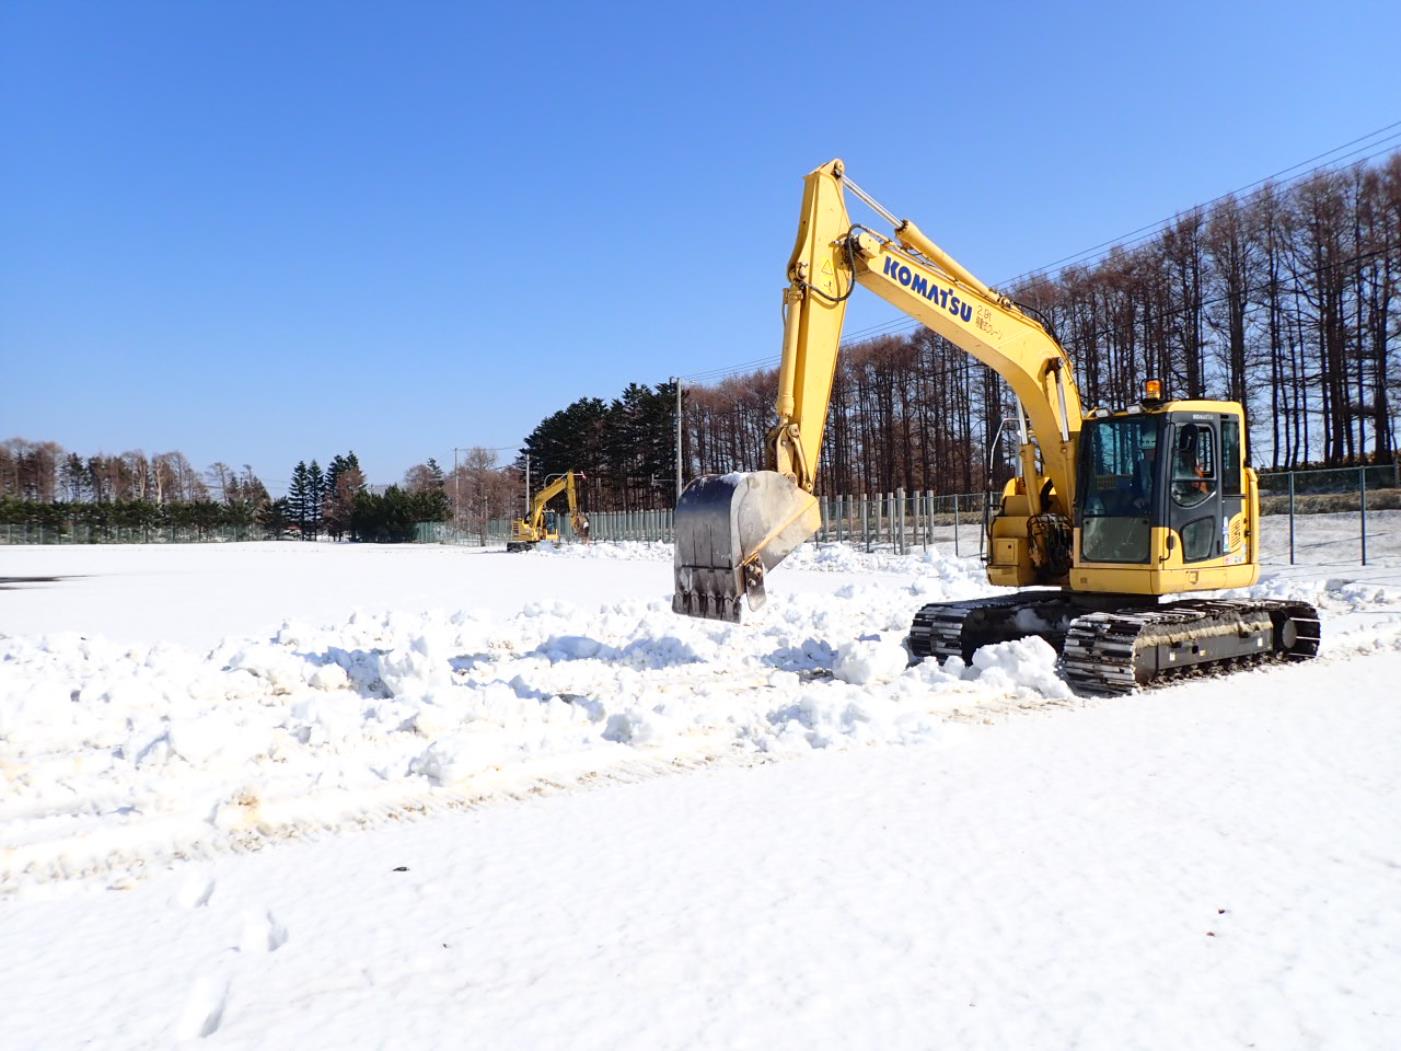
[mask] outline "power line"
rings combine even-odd
[[[1150,232],[1134,240],[1125,242],[1119,241],[1107,242],[1111,247],[1128,248],[1137,247],[1150,240],[1162,232],[1163,224],[1171,222],[1173,219],[1166,219],[1157,224],[1141,227],[1135,233],[1144,230],[1150,230]],[[1309,177],[1325,170],[1329,170],[1329,166],[1354,155],[1361,150],[1335,158],[1326,164],[1301,173],[1277,185],[1282,189],[1296,184],[1305,180]],[[918,328],[920,323],[906,318],[896,318],[882,326],[876,326],[877,329],[884,328],[886,334],[893,334]],[[1015,283],[1025,277],[1034,275],[1057,265],[1061,262],[1071,260],[1086,253],[1082,252],[1051,264],[1038,270],[1029,271],[1010,282],[1002,282],[998,287],[1014,287]],[[1395,146],[1386,146],[1358,159],[1355,163],[1360,164],[1386,153],[1393,152]],[[1241,203],[1248,203],[1251,198],[1257,196],[1264,189],[1263,185],[1276,176],[1270,176],[1246,186],[1261,186],[1254,193],[1243,199]],[[1369,150],[1383,142],[1388,142],[1392,140],[1401,139],[1401,132],[1397,132],[1382,140],[1377,140],[1362,149]],[[1207,208],[1214,204],[1226,199],[1231,193],[1222,195],[1196,207]],[[1398,126],[1401,122],[1397,122],[1362,138],[1370,138],[1379,133]],[[1352,143],[1348,143],[1334,149],[1341,149]],[[863,338],[874,338],[869,335]],[[1088,249],[1087,253],[1095,249]],[[1362,140],[1353,140],[1354,143]],[[1324,156],[1327,154],[1321,154],[1317,156]],[[1310,163],[1306,161],[1300,163]],[[847,341],[843,341],[844,346]],[[1287,171],[1292,169],[1283,169]],[[1309,160],[1317,159],[1316,157]]]
[[[1368,154],[1351,162],[1361,164],[1395,148],[1392,144],[1401,137],[1401,119],[1195,206],[1191,210],[1208,208],[1237,194],[1252,191],[1241,203],[1256,196],[1273,180],[1324,158],[1331,158],[1322,164],[1292,176],[1274,188],[1282,189],[1302,181],[1361,153]],[[1019,281],[1107,248],[1133,248],[1151,239],[1183,212],[1179,212],[1172,216],[1140,227],[1120,236],[1025,272],[1010,280],[1001,282],[993,287],[1012,287]],[[781,362],[781,355],[770,355],[763,358],[701,371],[681,378],[693,383],[708,383],[773,367]],[[920,322],[901,317],[854,331],[841,341],[843,347],[882,336],[898,334],[919,328]],[[1365,141],[1365,146],[1337,156],[1332,156]],[[1381,139],[1376,137],[1386,132],[1392,132]]]
[[[1024,272],[1011,279],[999,283],[993,287],[1009,287],[1024,278],[1038,274],[1106,248],[1129,247],[1148,239],[1183,212],[1180,210],[1173,215],[1044,265]],[[1265,185],[1289,172],[1392,129],[1401,128],[1400,120],[1332,149],[1194,206],[1186,210],[1205,209],[1248,190],[1254,191],[1245,199],[1256,196]],[[1360,148],[1331,159],[1309,170],[1290,177],[1281,185],[1286,186],[1303,180],[1360,153],[1401,138],[1401,130]],[[1387,146],[1355,162],[1361,163],[1389,150]]]

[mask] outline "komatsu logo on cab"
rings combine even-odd
[[[883,274],[896,280],[903,286],[924,297],[932,303],[948,310],[950,314],[966,323],[972,320],[972,305],[964,302],[948,288],[943,288],[908,266],[901,263],[896,257],[888,256],[884,259]]]

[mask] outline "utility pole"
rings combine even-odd
[[[683,489],[682,470],[682,385],[680,376],[671,377],[675,385],[676,397],[676,496],[678,504]]]
[[[526,510],[523,517],[528,519],[531,500],[530,475],[530,456],[527,452],[525,456],[525,506]]]

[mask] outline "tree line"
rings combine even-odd
[[[177,529],[200,538],[216,536],[317,539],[323,532],[334,539],[392,542],[413,540],[417,523],[448,520],[450,509],[443,472],[432,458],[408,470],[403,485],[369,488],[355,452],[334,456],[324,471],[317,460],[297,462],[286,496],[273,499],[249,465],[237,471],[218,461],[201,474],[180,451],[147,456],[140,451],[82,456],[50,441],[36,442],[16,438],[0,443],[0,525],[31,527],[98,540],[122,535],[148,537]]]
[[[1013,297],[1040,312],[1074,358],[1083,395],[1090,404],[1120,405],[1135,398],[1144,377],[1162,377],[1175,397],[1220,397],[1247,405],[1252,462],[1275,469],[1391,461],[1396,451],[1397,371],[1390,366],[1401,337],[1397,298],[1401,267],[1401,155],[1400,151],[1375,164],[1317,172],[1283,188],[1268,183],[1241,200],[1231,196],[1181,215],[1145,244],[1116,248],[1100,261],[1019,283]]]
[[[1246,405],[1249,457],[1261,469],[1288,469],[1393,461],[1397,451],[1398,370],[1391,366],[1401,339],[1401,152],[1376,163],[1316,172],[1284,186],[1268,184],[1242,198],[1229,196],[1181,214],[1149,237],[1113,248],[1100,259],[1015,281],[1006,293],[1061,341],[1074,363],[1085,407],[1120,407],[1138,401],[1146,378],[1162,379],[1169,397],[1237,400]],[[1004,480],[1011,468],[1010,442],[998,442],[999,429],[1017,410],[999,376],[929,330],[920,328],[846,345],[838,361],[824,435],[819,490],[827,494],[927,490],[942,494],[969,492]],[[602,511],[668,505],[673,501],[676,446],[676,387],[670,382],[650,387],[634,383],[612,401],[584,397],[540,422],[521,449],[539,476],[574,468],[588,472],[592,506]],[[684,477],[763,467],[763,437],[773,422],[778,370],[767,368],[683,390],[681,445]]]
[[[609,402],[597,397],[583,397],[541,421],[526,438],[514,466],[518,476],[523,476],[528,466],[534,491],[551,477],[571,470],[584,473],[583,490],[587,509],[608,510],[650,509],[666,505],[674,492],[676,390],[673,381],[653,386],[634,383]]]

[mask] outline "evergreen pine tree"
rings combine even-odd
[[[256,516],[258,523],[265,531],[268,536],[274,539],[280,539],[282,533],[294,519],[290,506],[289,498],[284,497],[266,504],[257,511]]]
[[[317,461],[313,459],[307,472],[308,490],[308,510],[307,519],[312,538],[315,539],[319,533],[323,517],[323,505],[325,490],[325,476]]]
[[[357,495],[364,489],[364,478],[358,464],[358,460],[353,451],[344,456],[337,454],[326,473],[322,511],[322,525],[335,540],[341,539],[346,532],[354,531],[354,512]]]
[[[294,469],[287,497],[287,510],[292,522],[296,524],[302,536],[306,539],[311,508],[311,483],[308,469],[305,461],[299,461]]]

